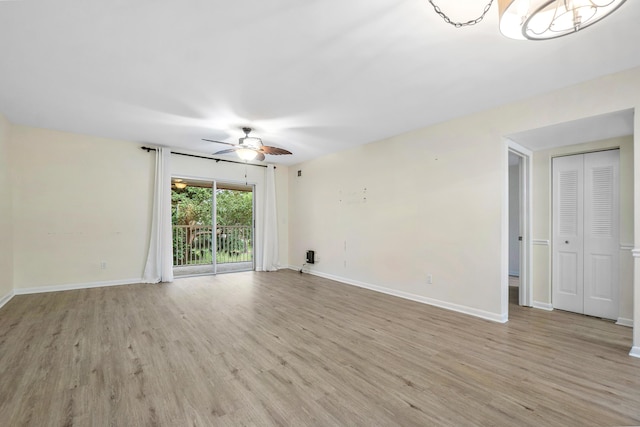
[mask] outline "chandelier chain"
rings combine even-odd
[[[492,5],[494,0],[490,0],[488,4],[485,7],[482,14],[478,18],[464,22],[455,22],[450,19],[433,1],[434,0],[428,0],[434,9],[435,12],[447,23],[452,25],[457,28],[475,25],[482,21],[487,13],[490,9]]]

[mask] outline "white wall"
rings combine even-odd
[[[468,144],[480,125],[480,132],[489,130],[479,123],[471,126],[437,126],[328,156],[290,168],[290,264],[295,267],[301,266],[306,249],[316,250],[317,262],[311,270],[326,276],[419,298],[427,298],[434,304],[445,303],[451,307],[464,306],[474,310],[474,314],[501,320],[500,298],[501,266],[500,256],[501,238],[502,165],[506,166],[506,151],[499,136],[494,140]],[[426,284],[429,273],[433,279],[433,284]],[[296,176],[299,168],[303,176]]]
[[[620,305],[619,318],[628,320],[633,319],[633,262],[631,251],[633,244],[633,180],[634,168],[633,161],[634,155],[633,136],[624,137],[534,152],[533,159],[533,239],[551,241],[552,212],[551,207],[551,162],[553,157],[562,155],[575,154],[613,148],[620,148]],[[551,304],[551,247],[546,245],[540,245],[534,253],[534,291],[534,301],[546,304]]]
[[[316,273],[441,305],[447,305],[496,320],[504,320],[507,314],[508,226],[508,185],[506,135],[597,115],[633,108],[640,104],[640,67],[515,103],[411,132],[364,146],[327,156],[291,167],[289,175],[290,201],[290,264],[294,267],[301,266],[305,249],[316,249],[319,262],[312,268]],[[547,282],[536,281],[549,265],[537,262],[534,266],[534,296],[547,292]],[[367,203],[358,202],[363,188],[367,188]],[[433,274],[433,285],[426,284],[426,274]],[[636,294],[640,293],[640,282],[635,278]],[[637,210],[633,221],[640,223]],[[295,176],[298,169],[302,170],[302,177]],[[640,176],[636,174],[636,187],[640,182]]]
[[[0,306],[11,296],[13,289],[13,247],[12,242],[13,238],[12,225],[12,187],[10,179],[9,168],[10,163],[9,154],[10,123],[0,113]]]
[[[150,220],[154,158],[133,143],[13,125],[11,143],[14,230],[13,237],[14,259],[14,282],[16,290],[62,285],[74,285],[100,282],[135,281],[141,278],[147,254]],[[107,269],[101,269],[101,261],[107,262]]]

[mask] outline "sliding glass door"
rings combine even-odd
[[[253,186],[221,182],[216,182],[215,190],[216,198],[215,203],[216,209],[215,226],[216,257],[217,272],[245,271],[254,269],[254,207]]]
[[[187,178],[173,177],[172,182],[172,207],[173,257],[174,277],[213,274],[220,272],[229,272],[253,270],[255,266],[254,261],[254,189],[252,185],[208,181]]]
[[[190,179],[172,178],[172,208],[173,256],[174,276],[179,276],[215,273],[215,248],[213,236],[213,183]]]

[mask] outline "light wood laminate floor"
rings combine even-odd
[[[120,286],[14,297],[0,312],[0,426],[189,426],[292,425],[430,426],[435,425],[600,426],[640,424],[640,359],[628,357],[632,330],[610,322],[564,312],[549,312],[512,305],[508,324],[499,324],[291,271],[272,273],[242,273],[181,279],[172,284]]]

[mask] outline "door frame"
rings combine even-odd
[[[522,239],[520,250],[520,272],[519,305],[531,307],[533,302],[532,271],[532,184],[533,180],[532,165],[533,152],[506,137],[506,156],[504,173],[505,179],[505,185],[503,205],[505,209],[505,215],[503,215],[503,266],[502,273],[503,287],[502,292],[503,308],[502,312],[508,315],[509,295],[508,280],[509,270],[508,266],[509,246],[509,231],[509,203],[508,199],[509,189],[509,165],[508,158],[510,152],[520,157],[520,199],[519,203],[520,211],[520,228]]]

